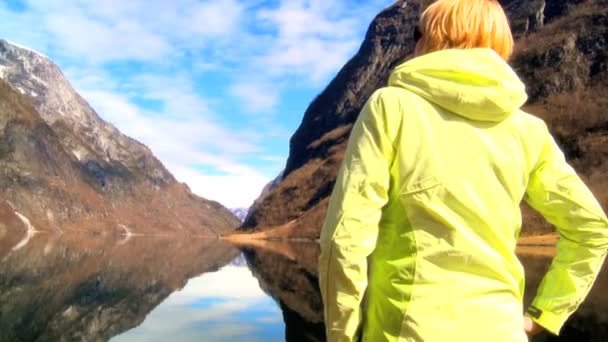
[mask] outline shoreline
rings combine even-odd
[[[229,233],[225,235],[221,235],[219,238],[223,240],[237,244],[249,244],[256,245],[263,244],[267,242],[282,243],[318,243],[318,239],[296,238],[287,238],[283,236],[274,236],[271,231],[257,231],[259,232],[245,233]],[[517,244],[517,248],[527,249],[532,248],[541,248],[554,249],[559,239],[559,235],[555,233],[548,234],[523,236],[518,239]]]

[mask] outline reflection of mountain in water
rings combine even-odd
[[[316,268],[319,249],[316,244],[265,243],[261,248],[243,248],[243,252],[252,271],[260,283],[261,288],[272,296],[280,305],[286,326],[286,341],[324,341],[324,331],[322,307],[318,286]],[[558,341],[587,342],[607,341],[608,327],[608,264],[599,276],[587,299],[565,325],[559,337],[543,335],[531,339],[532,342],[554,342]],[[526,270],[526,292],[525,305],[529,303],[550,263],[550,258],[543,256],[520,255]]]
[[[242,267],[247,267],[247,262],[243,254],[239,254],[239,256],[238,256],[231,261],[230,262],[229,264],[233,266]]]
[[[189,278],[206,272],[215,271],[237,256],[238,250],[220,241],[214,240],[184,240],[164,238],[131,237],[128,241],[119,241],[106,237],[92,237],[73,234],[63,235],[38,234],[24,247],[6,256],[0,265],[0,341],[60,341],[75,340],[102,341],[141,323],[149,312],[171,293],[184,286]]]
[[[317,262],[319,251],[318,245],[314,243],[302,243],[296,244],[274,243],[268,242],[264,248],[252,248],[244,247],[243,252],[248,264],[254,275],[259,281],[261,288],[278,302],[282,311],[285,324],[285,341],[325,341],[322,304],[318,286],[317,271]]]

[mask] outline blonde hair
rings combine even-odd
[[[504,60],[508,60],[512,53],[513,47],[513,39],[507,18],[501,6],[497,0],[438,0],[427,8],[422,14],[419,25],[422,35],[420,43],[420,53],[426,53],[446,49],[490,48],[497,52]]]

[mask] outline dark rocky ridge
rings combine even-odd
[[[344,138],[343,134],[333,138],[322,139],[327,133],[341,126],[348,125],[355,121],[361,108],[371,93],[377,89],[379,84],[385,84],[392,69],[402,61],[405,57],[413,52],[412,29],[418,21],[420,10],[425,2],[397,1],[395,4],[383,11],[374,19],[367,32],[365,39],[356,55],[345,65],[322,93],[315,98],[306,111],[301,124],[290,140],[290,154],[286,166],[284,178],[300,167],[307,161],[316,157],[325,157],[327,148],[332,142]]]
[[[527,86],[530,97],[526,109],[544,118],[575,166],[606,208],[608,203],[608,183],[602,175],[608,171],[608,157],[607,101],[605,97],[608,85],[607,64],[608,39],[607,32],[608,0],[603,0],[502,0],[517,38],[516,50],[511,63]],[[314,100],[306,111],[300,126],[291,139],[289,157],[283,181],[251,213],[241,229],[250,231],[265,230],[271,236],[279,238],[318,238],[326,207],[343,155],[351,127],[364,103],[373,91],[385,85],[390,71],[396,64],[410,56],[414,47],[411,32],[423,8],[431,1],[399,1],[380,13],[373,21],[358,53],[347,63],[324,91]],[[525,208],[524,233],[546,232],[549,228],[536,216]]]
[[[433,1],[406,1],[400,0],[377,15],[370,25],[365,39],[356,55],[345,65],[322,93],[316,97],[306,111],[301,124],[290,140],[290,152],[282,182],[250,213],[243,226],[245,230],[262,227],[267,228],[281,225],[296,219],[305,220],[296,236],[311,237],[318,235],[318,227],[314,227],[324,211],[325,200],[329,195],[333,186],[351,126],[368,97],[381,85],[386,83],[391,70],[408,55],[413,52],[412,29],[417,22],[423,6]]]
[[[93,109],[73,90],[58,68],[44,56],[0,40],[0,196],[11,203],[16,211],[28,218],[37,230],[84,230],[102,232],[111,231],[141,233],[168,233],[216,235],[232,230],[240,224],[237,218],[217,202],[207,200],[194,195],[185,184],[178,183],[146,146],[122,134],[113,126],[100,119]]]

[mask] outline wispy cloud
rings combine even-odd
[[[169,2],[160,0],[147,1],[137,0],[121,2],[111,1],[99,1],[93,5],[87,1],[59,1],[31,0],[25,5],[32,17],[42,19],[42,30],[54,39],[57,53],[76,58],[84,58],[90,62],[107,62],[119,60],[133,60],[159,62],[165,58],[179,54],[179,50],[200,47],[212,40],[219,40],[239,32],[244,6],[235,0],[216,0],[201,2],[193,0],[181,0]]]
[[[205,99],[196,93],[187,79],[166,79],[152,75],[143,75],[136,78],[140,87],[135,95],[130,97],[116,88],[106,89],[103,78],[84,78],[81,84],[78,77],[74,79],[82,94],[108,121],[116,123],[124,133],[146,143],[156,155],[180,181],[187,182],[195,193],[232,207],[248,206],[259,193],[270,177],[239,161],[243,157],[262,151],[260,137],[255,133],[247,129],[239,130],[230,130],[215,121],[215,113],[209,109]],[[134,97],[155,100],[162,104],[159,108],[146,110],[134,104]]]
[[[264,81],[255,81],[252,80],[248,81],[244,81],[241,83],[236,83],[231,86],[231,94],[240,99],[247,112],[254,113],[271,113],[276,105],[278,101],[279,96],[277,87],[269,84]]]
[[[39,50],[49,56],[62,67],[75,87],[103,118],[113,123],[123,132],[146,144],[179,180],[187,182],[196,193],[231,207],[249,206],[257,196],[265,183],[276,176],[285,160],[289,136],[300,121],[306,105],[355,51],[372,16],[392,1],[300,0],[251,1],[229,0],[133,0],[129,1],[37,0],[13,1],[0,2],[0,30],[8,39]]]
[[[277,30],[276,40],[266,53],[258,58],[257,63],[278,75],[293,74],[307,77],[309,81],[319,82],[338,67],[345,61],[360,42],[360,32],[357,28],[358,22],[355,18],[343,17],[342,12],[344,4],[340,1],[322,0],[282,0],[278,8],[258,11],[258,18]]]
[[[170,43],[160,35],[149,30],[138,22],[125,20],[126,21],[108,22],[90,17],[84,12],[76,8],[67,10],[52,12],[46,17],[46,26],[48,30],[57,40],[60,49],[67,55],[74,58],[84,58],[92,62],[103,62],[121,59],[135,59],[145,61],[153,61],[166,56],[171,52]]]

